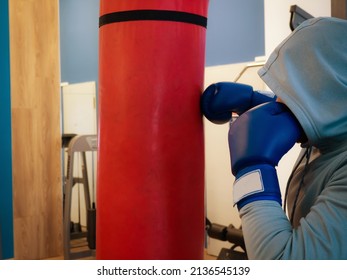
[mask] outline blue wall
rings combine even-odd
[[[0,83],[1,87],[0,96],[0,159],[0,236],[0,259],[7,259],[13,257],[13,220],[12,187],[12,160],[11,137],[11,114],[10,91],[10,69],[9,46],[9,26],[8,1],[0,1],[0,52],[1,56],[0,71]]]
[[[263,56],[265,52],[264,23],[264,1],[254,0],[210,0],[206,48],[206,65],[208,66],[242,62],[253,61],[256,56]]]
[[[98,33],[99,11],[99,0],[59,0],[60,10],[60,34],[61,56],[61,81],[64,82],[75,83],[89,81],[97,81],[98,77]]]
[[[209,15],[207,33],[206,58],[206,65],[208,66],[250,61],[254,60],[254,56],[261,56],[265,54],[264,39],[264,0],[210,0],[209,9]],[[99,7],[99,0],[60,0],[61,65],[61,81],[70,83],[81,82],[92,80],[98,81],[98,29]]]

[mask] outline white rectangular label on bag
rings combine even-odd
[[[234,205],[242,199],[252,194],[262,192],[264,191],[264,188],[261,173],[259,169],[257,169],[245,174],[237,180],[234,182],[233,191],[233,195]]]

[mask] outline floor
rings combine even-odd
[[[73,249],[72,248],[71,252],[77,252],[88,251],[88,248],[85,241],[83,240],[74,240],[72,242],[71,241]],[[205,250],[204,255],[204,260],[215,260],[218,258],[215,256],[209,255]],[[95,252],[91,252],[92,256],[85,257],[81,258],[78,259],[82,260],[95,260]],[[62,255],[61,257],[51,258],[49,259],[52,260],[63,260],[64,258]]]

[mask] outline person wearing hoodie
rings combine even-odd
[[[240,115],[238,119],[230,124],[229,143],[232,171],[236,178],[233,187],[233,199],[239,210],[248,259],[347,259],[347,20],[329,17],[320,17],[307,20],[294,30],[274,51],[258,74],[275,95],[264,97],[261,93],[234,83],[218,83],[206,88],[201,100],[203,114],[211,121],[221,122],[226,120],[226,113],[236,112]],[[301,142],[302,150],[288,180],[284,202],[282,203],[276,169],[276,165],[282,157],[296,142]]]

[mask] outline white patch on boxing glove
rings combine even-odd
[[[255,193],[263,192],[264,190],[264,186],[262,178],[261,171],[258,169],[247,173],[242,176],[234,182],[233,189],[233,197],[234,205],[244,198]]]

